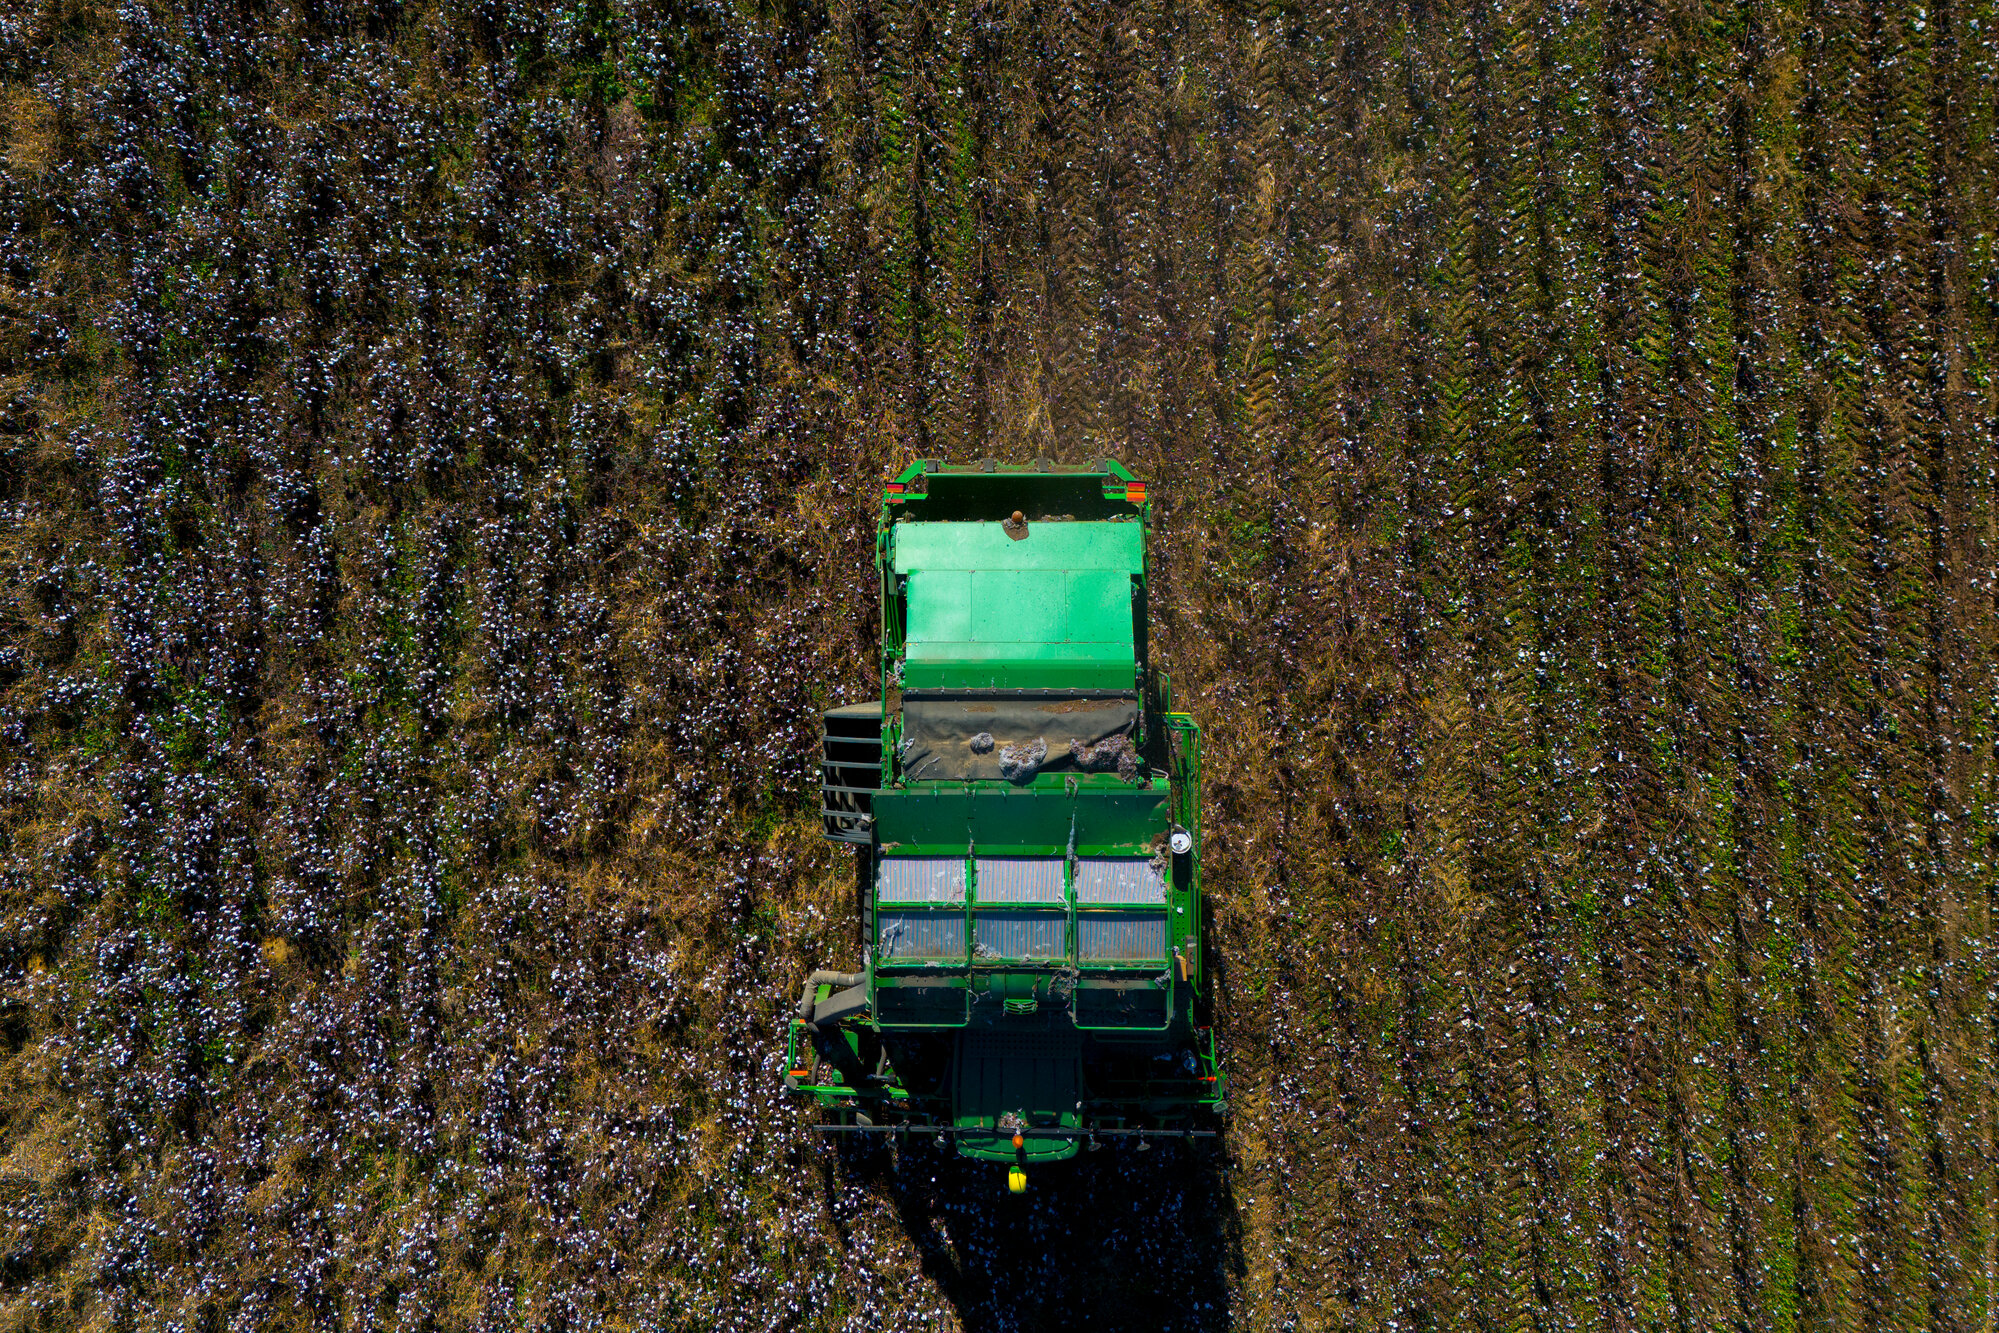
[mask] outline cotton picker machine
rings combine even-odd
[[[1007,1164],[1009,1189],[1024,1191],[1028,1165],[1063,1160],[1104,1140],[1212,1136],[1227,1104],[1206,1013],[1200,819],[1200,728],[1172,708],[1169,679],[1147,660],[1147,488],[1120,465],[1003,467],[988,460],[959,467],[924,459],[886,485],[876,539],[882,619],[881,700],[825,713],[821,800],[825,837],[854,845],[862,887],[864,954],[859,971],[810,973],[789,1025],[785,1086],[819,1106],[825,1132],[932,1136],[967,1156]]]

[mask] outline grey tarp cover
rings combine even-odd
[[[906,780],[1022,779],[1021,764],[1011,756],[1034,753],[1040,740],[1047,753],[1031,766],[1036,772],[1118,771],[1117,752],[1134,740],[1140,708],[1136,696],[1044,697],[906,692],[902,698],[902,770]],[[1075,756],[1077,748],[1086,751],[1081,764]]]

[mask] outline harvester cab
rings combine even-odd
[[[1200,728],[1172,707],[1170,681],[1148,662],[1147,488],[1118,463],[1018,468],[918,461],[885,486],[877,533],[882,633],[880,699],[824,714],[821,812],[826,837],[855,847],[865,942],[859,970],[811,972],[789,1023],[785,1086],[817,1103],[826,1132],[931,1135],[968,1156],[1007,1164],[1009,1189],[1024,1190],[1028,1165],[1064,1159],[1108,1139],[1212,1135],[1227,1102],[1206,1016],[1208,997],[1200,874]]]

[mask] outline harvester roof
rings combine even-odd
[[[1143,572],[1143,530],[1135,521],[1025,521],[1015,526],[989,521],[905,522],[892,529],[893,572],[907,577],[907,634],[903,685],[908,689],[1021,688],[1132,689],[1135,678],[1133,580]]]
[[[1133,608],[1145,580],[1145,492],[1114,460],[1074,467],[1044,463],[1004,470],[990,461],[954,466],[928,460],[914,464],[887,487],[885,560],[899,584],[906,623],[900,646],[905,690],[1135,690],[1140,653]]]

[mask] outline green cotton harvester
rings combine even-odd
[[[822,805],[825,836],[856,847],[865,949],[861,971],[811,973],[789,1024],[785,1086],[817,1103],[825,1131],[935,1136],[968,1156],[1007,1164],[1009,1188],[1024,1190],[1027,1165],[1066,1159],[1101,1140],[1213,1135],[1226,1101],[1206,1014],[1208,1001],[1201,887],[1200,729],[1172,706],[1169,679],[1148,661],[1147,488],[1118,463],[950,466],[924,459],[886,485],[877,536],[882,628],[881,699],[824,714]]]

